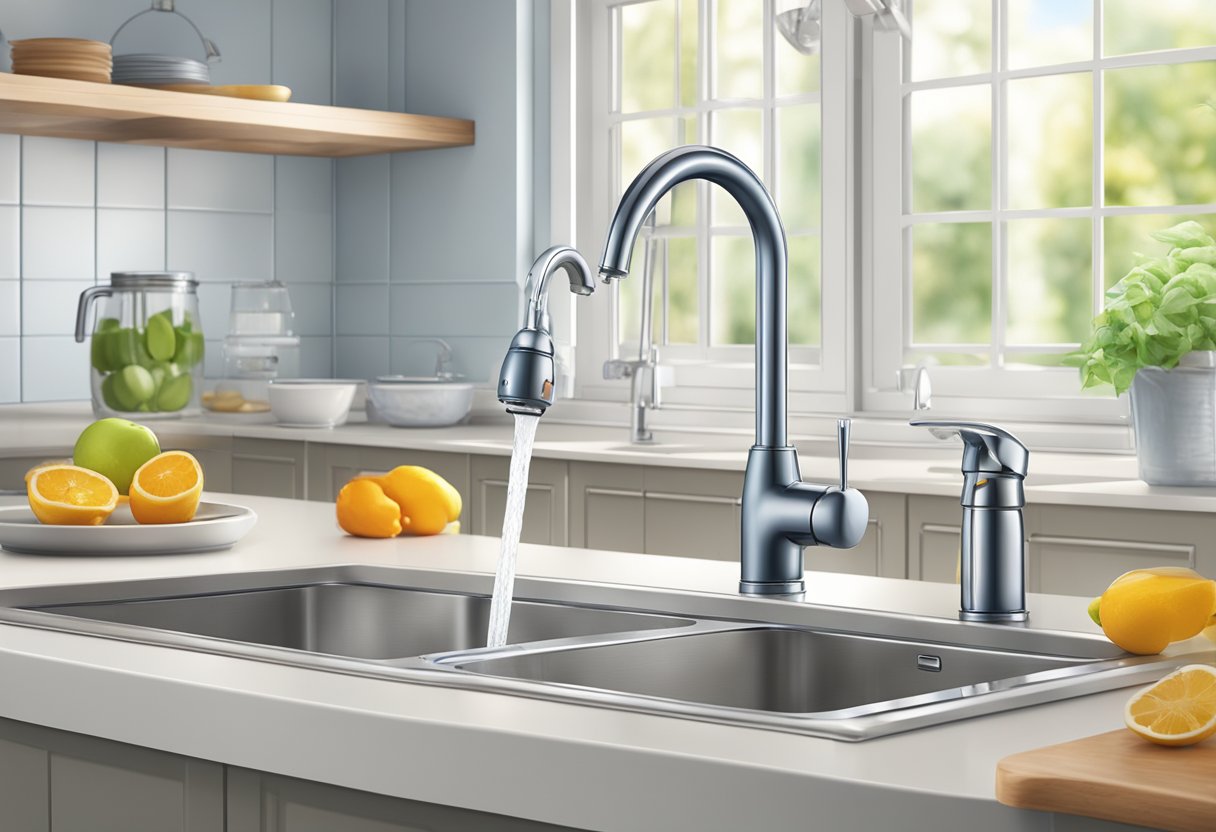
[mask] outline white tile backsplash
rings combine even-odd
[[[20,208],[16,206],[0,206],[0,280],[20,279]]]
[[[518,309],[520,290],[513,282],[450,281],[430,283],[398,283],[391,286],[391,305],[392,336],[511,336],[520,324]],[[554,292],[563,292],[564,275],[554,276]]]
[[[22,137],[22,203],[27,205],[80,206],[91,208],[94,204],[95,162],[95,147],[93,143],[66,139],[35,137]]]
[[[336,375],[341,378],[362,378],[369,379],[390,373],[389,338],[381,336],[372,337],[364,336],[337,336],[335,340],[336,344]]]
[[[265,281],[272,277],[274,217],[268,214],[242,214],[212,211],[169,210],[168,214],[167,261],[169,268],[181,268],[194,271],[199,280],[205,282],[228,282]]]
[[[21,336],[21,283],[16,280],[2,280],[0,284],[0,337]]]
[[[333,331],[332,311],[334,286],[327,284],[296,284],[289,287],[289,295],[295,317],[294,327],[297,334],[303,336],[329,336]]]
[[[329,378],[334,376],[333,369],[333,339],[327,336],[319,337],[307,337],[301,337],[300,348],[300,376],[306,378]]]
[[[22,314],[21,329],[22,336],[58,336],[73,335],[76,315],[76,307],[80,293],[94,285],[93,281],[27,280],[22,282],[21,303]]]
[[[11,135],[0,135],[0,203],[11,204],[17,204],[20,200],[20,174],[21,140],[19,136]]]
[[[194,209],[239,212],[258,212],[269,213],[274,210],[274,160],[272,156],[169,148],[168,153],[167,182],[168,208],[173,209]]]
[[[0,403],[15,403],[21,401],[21,364],[20,360],[21,344],[21,339],[14,337],[1,337],[0,342]]]
[[[286,283],[332,283],[334,278],[334,164],[333,160],[293,157],[280,157],[275,160],[275,263],[276,279]]]
[[[78,345],[71,336],[33,336],[22,338],[21,372],[23,401],[45,401],[82,400],[90,398],[89,379],[89,345],[87,341]],[[48,372],[48,368],[54,368],[54,372]]]
[[[97,204],[102,207],[164,209],[165,204],[165,182],[166,148],[106,143],[98,143],[97,148]]]
[[[272,0],[273,21],[272,82],[289,86],[293,91],[292,101],[315,104],[330,104],[332,97],[332,0]]]
[[[135,209],[101,208],[97,210],[97,257],[96,276],[99,283],[108,283],[110,274],[115,271],[160,270],[165,269],[165,215],[163,211]]]
[[[201,283],[197,290],[199,301],[199,314],[202,320],[205,337],[209,339],[223,339],[228,334],[231,303],[231,283]]]
[[[94,211],[90,208],[62,207],[22,207],[22,279],[42,279],[79,280],[92,277],[94,270]]]
[[[336,215],[337,224],[336,261],[336,281],[357,283],[387,282],[389,278],[389,234],[390,156],[379,155],[339,160],[337,164]]]

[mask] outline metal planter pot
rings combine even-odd
[[[1216,486],[1216,352],[1196,352],[1184,356],[1178,367],[1168,371],[1155,367],[1139,369],[1129,391],[1140,479],[1151,485]]]

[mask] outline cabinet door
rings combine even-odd
[[[309,444],[309,499],[334,502],[339,491],[352,477],[367,473],[384,473],[400,465],[418,465],[432,470],[450,482],[461,495],[464,505],[461,517],[462,527],[469,522],[471,494],[470,487],[469,458],[466,454],[346,445]]]
[[[469,830],[500,830],[504,832],[559,832],[568,828],[475,811],[390,797],[237,768],[227,770],[227,832],[465,832]]]
[[[192,436],[187,438],[175,439],[161,445],[166,450],[175,448],[188,451],[196,457],[202,466],[205,477],[205,489],[212,491],[232,492],[232,459],[234,438],[225,436]]]
[[[1216,567],[1216,519],[1211,514],[1066,506],[1036,506],[1027,518],[1029,537],[1029,587],[1031,591],[1066,595],[1097,595],[1104,591],[1113,579],[1132,569],[1156,566],[1185,566],[1210,575]]]
[[[874,492],[865,494],[871,511],[865,535],[859,545],[852,549],[836,549],[829,547],[812,546],[805,549],[805,568],[809,570],[903,578],[907,576],[906,553],[907,517],[905,495]]]
[[[553,460],[532,458],[530,466],[521,537],[522,542],[565,546],[568,540],[567,525],[569,510],[567,475],[568,469],[567,463]],[[473,510],[472,533],[493,536],[501,535],[506,506],[510,459],[506,457],[475,456],[471,458],[470,468],[473,485]]]
[[[959,500],[954,498],[917,496],[913,495],[907,498],[907,526],[908,578],[957,584],[961,539],[962,508]]]
[[[642,466],[572,462],[569,473],[570,505],[570,546],[640,553],[644,551],[644,526],[645,504]]]
[[[741,501],[743,473],[647,467],[644,471],[644,544],[646,553],[685,556],[724,560],[738,560],[741,532]]]
[[[0,825],[7,829],[67,832],[224,832],[224,773],[221,765],[153,750],[6,720],[0,720],[0,768],[5,776],[0,792],[4,799]],[[30,820],[28,826],[14,821],[14,816]],[[19,795],[7,794],[19,788],[29,790]],[[34,799],[41,800],[42,809],[34,805]]]
[[[306,443],[281,440],[254,439],[237,437],[233,441],[231,468],[232,491],[239,494],[306,499]]]

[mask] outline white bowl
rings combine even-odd
[[[268,386],[271,411],[281,426],[304,428],[330,428],[342,425],[347,420],[358,384],[354,381],[318,379],[274,379]]]
[[[383,377],[369,384],[368,394],[378,418],[395,427],[436,427],[454,425],[465,419],[471,410],[474,394],[474,384],[438,380],[397,377]]]

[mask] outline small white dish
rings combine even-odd
[[[348,418],[358,385],[357,381],[317,379],[275,379],[270,381],[268,388],[271,411],[280,426],[302,428],[332,428],[344,424]]]
[[[0,507],[0,547],[13,553],[39,555],[83,555],[90,556],[167,555],[219,551],[230,548],[256,525],[257,515],[249,508],[230,504],[201,502],[194,520],[180,524],[142,525],[136,523],[127,505],[121,505],[101,526],[44,525],[39,522],[28,506]]]
[[[454,382],[432,377],[384,376],[368,385],[368,396],[374,408],[376,418],[396,427],[439,427],[457,424],[464,420],[471,410],[474,396],[474,385],[470,383]]]

